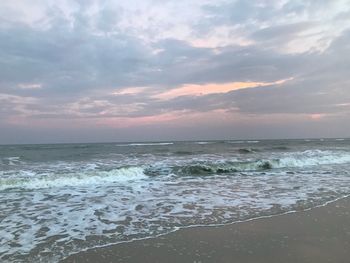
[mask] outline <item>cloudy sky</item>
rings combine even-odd
[[[12,0],[0,2],[0,143],[77,142],[212,139],[331,137],[350,137],[350,0],[231,0],[134,0],[128,1],[96,0]]]

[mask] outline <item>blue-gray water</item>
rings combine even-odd
[[[33,145],[0,146],[0,262],[56,262],[73,253],[89,248],[167,233],[179,228],[197,225],[211,225],[227,223],[313,207],[350,194],[350,140],[346,139],[311,140],[233,141],[134,143]]]

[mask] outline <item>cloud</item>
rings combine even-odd
[[[283,83],[288,80],[281,80],[270,83],[260,82],[237,82],[220,84],[212,83],[201,85],[185,85],[175,89],[158,94],[152,96],[155,98],[169,100],[167,99],[175,98],[181,96],[201,96],[209,94],[226,93],[232,91],[244,89],[251,88],[261,87],[270,85]]]
[[[230,1],[219,4],[209,4],[203,6],[204,12],[208,14],[208,19],[202,21],[197,24],[198,29],[203,35],[203,32],[214,32],[219,28],[223,26],[231,29],[233,33],[232,37],[237,37],[238,32],[240,38],[246,39],[246,41],[253,40],[257,43],[277,49],[281,52],[304,52],[315,49],[319,50],[323,50],[327,48],[331,41],[349,27],[349,23],[339,18],[350,10],[350,8],[346,1],[339,0],[331,1],[250,1],[237,0],[239,1]],[[272,40],[267,44],[266,40]]]
[[[271,27],[264,28],[257,31],[253,33],[253,38],[260,40],[267,41],[265,40],[271,41],[275,41],[282,42],[289,41],[307,30],[313,27],[313,24],[309,22],[298,22],[300,23],[295,23],[283,25],[279,25]]]
[[[110,123],[121,122],[132,124],[128,126],[170,127],[171,122],[189,128],[199,117],[198,129],[202,129],[211,120],[217,119],[223,127],[232,127],[240,123],[248,129],[269,116],[277,121],[272,125],[286,125],[286,121],[276,116],[284,116],[305,126],[306,120],[318,121],[320,125],[329,121],[341,123],[348,118],[350,100],[348,75],[350,51],[350,20],[345,17],[350,10],[345,1],[215,1],[171,1],[161,2],[154,0],[137,1],[136,5],[125,2],[93,1],[34,1],[29,4],[21,1],[0,3],[0,126],[9,130],[11,125],[23,123],[22,128],[34,120],[42,128],[56,122],[68,129],[75,119],[84,127],[115,127]]]
[[[23,84],[18,84],[18,87],[21,89],[41,89],[42,87],[42,85],[37,83],[27,83]]]

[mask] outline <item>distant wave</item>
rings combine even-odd
[[[273,150],[277,150],[284,151],[291,149],[289,147],[285,146],[275,146],[270,148]]]
[[[253,153],[257,151],[256,149],[246,148],[240,148],[239,150],[238,148],[238,153],[243,154],[248,154]]]
[[[199,142],[194,142],[194,144],[204,145],[208,144],[212,144],[216,142],[214,142],[201,141]]]
[[[120,147],[133,146],[159,146],[168,145],[172,145],[175,143],[171,142],[161,142],[163,143],[159,142],[161,143],[138,143],[122,144],[117,144],[116,146]]]
[[[237,144],[252,143],[258,143],[261,141],[255,140],[249,140],[245,141],[226,141],[226,143]]]

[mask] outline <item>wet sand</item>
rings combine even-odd
[[[95,262],[99,263],[116,262],[168,263],[179,262],[193,262],[200,263],[213,262],[218,263],[223,262],[232,263],[236,262],[243,263],[305,263],[321,263],[325,262],[338,263],[350,263],[350,198],[345,198],[321,207],[302,212],[293,213],[223,226],[213,227],[198,227],[183,229],[161,237],[109,246],[104,248],[93,249],[70,256],[62,262]]]

